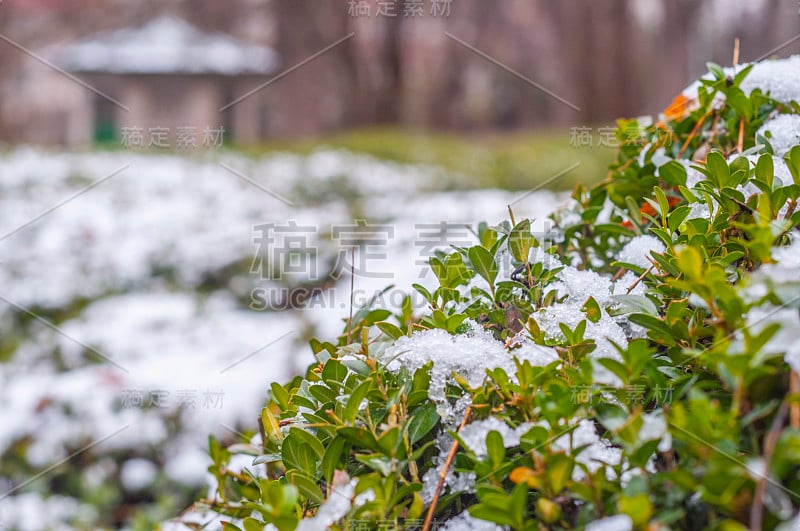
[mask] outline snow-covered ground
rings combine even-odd
[[[86,483],[113,483],[129,494],[166,480],[197,487],[205,481],[207,434],[233,439],[232,430],[251,429],[270,382],[301,372],[312,359],[306,343],[312,334],[331,339],[340,333],[351,302],[349,271],[353,269],[356,306],[390,283],[398,286],[379,301],[391,307],[414,282],[429,286],[434,278],[424,274],[427,257],[446,240],[471,242],[478,221],[498,222],[507,218],[507,205],[513,202],[515,216],[542,219],[567,197],[542,191],[527,195],[498,191],[462,192],[444,191],[449,181],[433,168],[403,166],[342,152],[320,151],[308,156],[282,154],[256,159],[221,151],[198,158],[121,152],[65,153],[23,148],[0,155],[0,361],[0,428],[0,454],[7,465],[18,460],[20,467],[0,467],[0,528],[58,529],[58,522],[92,522],[92,510],[65,495],[43,499],[48,475],[26,484],[26,476],[3,477],[3,469],[43,471],[81,450],[97,458],[82,474]],[[265,308],[295,287],[312,281],[326,290],[306,307],[280,310]],[[368,241],[349,263],[353,239]],[[331,269],[341,270],[337,281],[324,282]],[[279,274],[267,264],[285,259]]]

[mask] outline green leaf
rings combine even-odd
[[[728,185],[730,178],[730,169],[723,155],[718,151],[712,151],[707,155],[706,166],[718,189]]]
[[[708,69],[714,76],[718,81],[726,78],[724,71],[720,66],[715,63],[711,62],[707,62],[706,65]]]
[[[325,500],[324,496],[316,482],[309,476],[295,470],[291,470],[286,473],[286,477],[290,484],[296,487],[302,495],[316,503],[321,503]]]
[[[590,296],[581,308],[581,311],[586,314],[587,318],[593,323],[597,323],[602,317],[602,312],[600,306],[594,298]]]
[[[289,400],[290,396],[289,392],[282,386],[276,382],[273,382],[271,385],[272,396],[275,401],[282,410],[288,409]]]
[[[250,517],[244,519],[243,523],[245,531],[263,531],[266,524],[255,519]]]
[[[268,407],[263,407],[261,413],[261,419],[264,430],[269,440],[276,444],[280,444],[283,440],[283,435],[278,422]]]
[[[657,187],[653,189],[659,206],[659,211],[661,218],[665,220],[670,210],[669,203],[666,196],[661,188]]]
[[[792,175],[794,182],[796,185],[800,184],[800,145],[795,145],[797,146],[792,147],[785,157],[786,162]]]
[[[270,454],[266,454],[255,457],[252,464],[255,465],[274,462],[281,461],[283,457],[278,453],[272,453]]]
[[[393,340],[396,340],[405,335],[400,328],[393,324],[388,322],[383,321],[376,323],[376,327],[387,336]]]
[[[345,379],[348,373],[348,369],[339,361],[335,359],[331,359],[326,362],[323,368],[322,377],[325,382],[335,389],[341,386]]]
[[[737,87],[732,87],[728,90],[727,97],[727,102],[736,112],[740,117],[744,117],[746,121],[751,121],[753,114],[753,106],[749,98],[745,95],[743,91]]]
[[[670,186],[686,186],[687,172],[685,167],[677,161],[673,160],[659,167],[659,176],[665,180]]]
[[[557,495],[564,489],[571,478],[574,465],[573,458],[567,455],[561,454],[554,454],[549,457],[547,463],[547,476],[550,487],[553,493]]]
[[[644,327],[650,330],[654,330],[666,335],[672,335],[672,332],[669,326],[662,320],[654,316],[645,314],[632,314],[628,316],[629,321]]]
[[[496,467],[503,463],[505,459],[506,450],[502,436],[499,432],[492,430],[487,434],[486,439],[487,454],[492,464]]]
[[[353,424],[355,421],[361,405],[371,387],[372,383],[372,379],[367,379],[360,383],[353,391],[347,401],[342,416],[343,421],[348,424]]]
[[[461,325],[468,317],[466,314],[455,314],[448,317],[445,324],[445,329],[452,334],[455,334],[458,329]]]
[[[360,455],[356,456],[356,459],[373,469],[379,472],[384,476],[389,476],[392,471],[392,460],[389,458],[379,454],[373,454],[369,455]]]
[[[547,441],[549,437],[549,433],[546,428],[539,426],[534,426],[520,437],[520,446],[523,451],[527,452],[533,449],[537,449]]]
[[[323,476],[326,482],[329,483],[332,481],[337,466],[340,462],[347,441],[341,437],[334,437],[325,451],[322,461],[321,467]]]
[[[439,421],[440,417],[437,412],[435,404],[430,402],[417,409],[408,424],[408,433],[411,444],[415,444],[427,435]]]
[[[639,313],[643,313],[658,316],[658,308],[650,299],[643,295],[625,294],[621,294],[619,295],[613,295],[611,299],[620,305],[615,314]]]
[[[475,246],[469,249],[469,255],[470,261],[478,274],[488,282],[493,287],[498,273],[497,265],[494,258],[488,250],[480,246]]]
[[[686,246],[679,250],[676,255],[676,258],[679,269],[691,280],[696,282],[702,279],[703,260],[699,252],[694,247]]]
[[[363,428],[353,427],[342,427],[337,430],[337,433],[356,446],[369,449],[375,451],[380,451],[375,436],[369,431]]]
[[[631,497],[622,496],[618,503],[618,510],[622,513],[626,514],[632,518],[635,527],[645,526],[653,514],[653,508],[648,494],[644,493]]]
[[[397,426],[393,426],[381,434],[377,441],[378,446],[381,452],[386,456],[390,458],[394,458],[397,457],[398,441],[400,441],[400,428]]]
[[[321,459],[325,450],[319,439],[314,435],[305,430],[298,428],[290,428],[289,435],[297,438],[302,443],[308,446],[315,453],[317,458]]]
[[[317,460],[317,456],[315,451],[295,434],[291,433],[284,439],[281,449],[282,460],[287,470],[293,469],[301,471],[310,476],[316,476]]]
[[[531,248],[535,245],[535,240],[531,233],[531,227],[530,220],[525,219],[516,225],[509,236],[508,245],[509,251],[514,259],[525,264],[528,260]]]

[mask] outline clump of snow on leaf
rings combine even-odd
[[[584,464],[592,474],[604,465],[617,466],[621,461],[621,449],[612,446],[610,442],[598,436],[593,422],[585,419],[580,421],[576,428],[572,431],[563,435],[553,442],[553,446],[573,454],[578,449],[585,446],[575,458],[576,462]],[[579,467],[574,467],[572,479],[579,482],[585,478],[585,472]],[[616,478],[614,471],[609,467],[606,472],[607,477],[611,480]]]
[[[448,426],[453,427],[459,423],[468,404],[451,405],[445,395],[447,383],[455,383],[451,376],[454,372],[460,375],[472,386],[478,386],[484,381],[487,369],[501,368],[512,378],[516,370],[514,358],[541,366],[559,359],[553,349],[526,342],[523,347],[510,352],[504,348],[503,343],[494,338],[491,333],[474,324],[468,333],[454,336],[443,330],[437,329],[418,332],[409,337],[402,337],[384,353],[383,359],[389,361],[388,369],[398,371],[404,368],[413,372],[433,361],[429,397],[436,403],[438,412]]]
[[[651,266],[651,262],[648,260],[653,252],[660,254],[664,253],[666,249],[663,243],[657,237],[646,235],[641,235],[634,238],[624,246],[619,255],[618,261],[640,267],[646,269]]]
[[[459,435],[465,445],[479,457],[485,457],[487,454],[486,437],[492,431],[498,432],[502,437],[505,448],[508,448],[520,445],[520,437],[525,434],[532,426],[532,424],[524,423],[516,428],[512,428],[503,421],[494,417],[483,420],[475,421],[469,424],[462,429]]]
[[[800,54],[788,58],[761,62],[756,64],[739,86],[746,94],[750,94],[753,90],[758,89],[778,101],[786,103],[793,101],[800,101]],[[690,98],[696,98],[700,82],[696,81],[684,90],[683,94]],[[735,67],[727,67],[723,69],[727,76],[734,76],[745,68],[748,64],[742,64]],[[702,78],[711,79],[711,74],[707,74]]]

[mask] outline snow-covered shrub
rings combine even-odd
[[[211,508],[232,529],[422,528],[435,521],[449,529],[493,528],[698,529],[774,528],[794,518],[800,506],[800,417],[795,370],[800,369],[800,343],[794,335],[800,324],[800,210],[800,146],[796,145],[800,62],[796,59],[726,70],[712,65],[710,73],[682,97],[688,105],[651,126],[620,120],[619,139],[630,140],[630,129],[640,130],[635,142],[623,142],[608,179],[591,190],[577,187],[568,211],[555,214],[555,233],[537,241],[527,220],[512,220],[480,230],[480,244],[430,259],[440,286],[432,291],[415,285],[430,305],[424,315],[413,315],[409,302],[399,312],[362,308],[335,342],[312,341],[317,362],[287,385],[272,384],[270,404],[261,411],[258,434],[229,449],[211,439],[213,494],[195,505],[198,512]],[[235,454],[248,454],[267,467],[266,477],[243,474],[228,466]]]

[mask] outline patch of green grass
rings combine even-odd
[[[400,163],[432,165],[443,169],[456,177],[453,186],[472,188],[495,187],[512,190],[525,190],[544,185],[547,189],[562,190],[572,189],[577,183],[591,185],[605,177],[608,166],[613,160],[614,150],[610,148],[575,147],[571,145],[569,129],[509,134],[497,134],[474,136],[427,132],[394,128],[371,128],[350,131],[330,136],[297,140],[279,140],[244,149],[244,154],[259,155],[280,151],[305,154],[320,148],[342,149]],[[562,176],[556,176],[580,162],[578,167]]]

